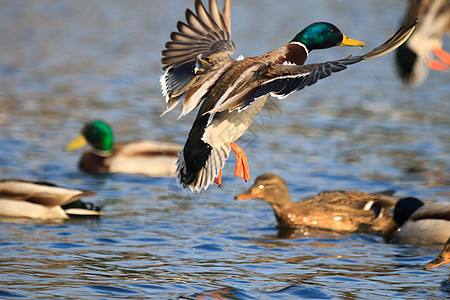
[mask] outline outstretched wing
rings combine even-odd
[[[244,110],[250,106],[257,98],[270,93],[270,95],[281,99],[296,91],[300,90],[307,86],[313,85],[319,80],[327,77],[334,73],[344,70],[349,65],[380,56],[390,52],[398,47],[406,41],[413,31],[417,23],[417,21],[406,29],[402,27],[387,41],[367,54],[359,56],[350,56],[343,59],[316,64],[304,65],[288,65],[288,66],[272,63],[262,66],[259,70],[254,72],[253,77],[250,81],[254,83],[254,86],[250,93],[245,94],[245,97],[230,97],[230,101],[223,102],[207,113],[213,113],[225,110]],[[236,90],[229,95],[240,95],[241,91]]]
[[[204,72],[208,69],[217,68],[219,63],[225,63],[232,60],[231,55],[235,50],[234,44],[230,39],[230,0],[224,0],[224,5],[222,13],[219,11],[216,0],[209,0],[209,13],[200,0],[195,0],[195,13],[188,9],[186,11],[186,23],[179,21],[177,25],[178,32],[171,32],[171,41],[165,44],[166,49],[162,51],[162,57],[161,61],[166,72],[161,78],[161,82],[162,90],[168,104],[168,110],[172,110],[178,102],[180,97],[196,83],[208,81],[206,77],[214,75],[212,72]],[[197,94],[192,101],[200,101],[201,97]],[[198,68],[202,71],[198,73]]]

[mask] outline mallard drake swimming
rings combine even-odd
[[[433,260],[427,264],[427,265],[423,268],[428,269],[440,266],[444,264],[450,263],[450,238],[449,238],[443,248],[442,252]]]
[[[394,215],[392,224],[382,233],[388,243],[392,240],[396,231],[400,229],[396,237],[397,242],[403,244],[444,244],[450,236],[450,202],[440,202],[425,204],[417,198],[409,197],[398,200],[394,209]]]
[[[415,31],[407,41],[397,49],[395,56],[398,74],[405,84],[412,86],[420,84],[424,80],[428,73],[428,67],[440,71],[448,71],[450,68],[450,54],[442,49],[443,36],[450,33],[450,1],[446,0],[410,0],[404,22],[404,24],[408,24],[418,18],[420,19]],[[433,53],[443,61],[432,59]]]
[[[245,200],[257,198],[265,200],[272,206],[275,216],[280,227],[296,228],[303,227],[340,232],[371,232],[384,230],[390,223],[392,216],[386,209],[393,207],[396,201],[392,196],[393,191],[389,191],[378,193],[368,193],[356,191],[326,191],[321,193],[310,199],[299,202],[293,202],[290,196],[288,187],[282,178],[272,173],[267,173],[257,177],[255,182],[252,187],[245,192],[236,196],[235,199],[240,200]]]
[[[224,6],[221,14],[215,0],[209,0],[209,13],[200,0],[195,0],[196,14],[189,9],[186,10],[186,23],[180,21],[177,25],[178,31],[171,34],[171,41],[166,44],[166,49],[162,51],[162,62],[165,73],[161,78],[162,91],[167,103],[167,109],[163,115],[173,109],[184,96],[183,108],[180,118],[193,110],[202,102],[201,106],[183,149],[179,155],[177,171],[180,183],[194,191],[205,189],[214,181],[220,185],[222,170],[231,150],[236,152],[236,164],[235,175],[249,181],[249,170],[244,151],[234,143],[248,128],[270,95],[281,99],[334,73],[345,69],[348,65],[383,55],[393,50],[404,42],[414,30],[414,24],[406,29],[402,28],[385,43],[367,54],[358,56],[350,56],[344,59],[317,64],[303,65],[310,52],[317,49],[322,49],[338,46],[364,46],[363,42],[349,39],[334,25],[323,22],[311,24],[300,32],[288,43],[279,48],[257,57],[235,60],[231,56],[236,47],[230,38],[230,0],[224,0]]]
[[[73,150],[85,146],[88,142],[93,148],[85,152],[79,162],[79,168],[87,172],[94,173],[111,173],[116,172],[134,174],[140,174],[155,177],[170,177],[175,175],[177,155],[183,146],[179,144],[156,141],[139,141],[114,143],[113,136],[113,132],[110,126],[103,121],[98,120],[87,123],[78,137],[66,146],[66,150]]]
[[[80,200],[82,198],[96,195],[97,193],[83,190],[78,190],[59,186],[46,182],[18,179],[4,179],[0,181],[0,215],[10,217],[19,217],[49,219],[66,219],[71,215],[96,216],[103,215],[99,208],[89,203],[85,203]]]

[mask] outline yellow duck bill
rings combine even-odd
[[[85,137],[84,136],[80,134],[77,138],[72,141],[68,144],[66,146],[66,150],[74,150],[82,147],[86,145],[87,145],[87,141]]]
[[[349,38],[343,34],[343,38],[341,44],[340,42],[339,46],[355,46],[364,47],[365,45],[365,43],[360,41]]]

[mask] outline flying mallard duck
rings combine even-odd
[[[388,243],[392,240],[397,229],[400,229],[396,238],[398,243],[405,244],[444,244],[450,236],[450,202],[440,202],[425,204],[418,199],[411,197],[407,197],[399,200],[396,204],[394,210],[394,215],[392,224],[382,233]]]
[[[395,205],[396,200],[390,196],[395,192],[389,191],[378,193],[368,193],[357,191],[328,191],[322,192],[310,199],[303,201],[294,203],[291,198],[288,187],[282,178],[272,173],[267,173],[257,177],[255,182],[252,187],[245,192],[236,196],[235,199],[240,200],[245,200],[257,198],[265,200],[272,206],[275,216],[280,227],[296,228],[303,227],[340,232],[373,232],[385,230],[392,220],[392,216],[387,210]]]
[[[393,50],[404,42],[414,30],[414,24],[406,29],[402,28],[389,40],[369,53],[359,56],[350,56],[344,59],[317,64],[303,65],[310,51],[338,46],[364,46],[363,42],[353,40],[347,37],[334,25],[323,22],[311,24],[295,36],[290,42],[279,48],[260,56],[234,60],[231,56],[235,49],[234,43],[230,39],[230,0],[226,0],[221,14],[215,0],[209,0],[209,13],[200,0],[195,1],[196,14],[189,9],[185,10],[187,23],[179,21],[177,25],[178,32],[172,32],[170,41],[162,52],[162,62],[166,71],[161,78],[162,91],[167,103],[167,109],[163,115],[173,109],[184,96],[183,108],[180,117],[186,115],[203,102],[177,162],[177,172],[180,183],[194,191],[205,189],[214,181],[220,186],[221,172],[232,148],[236,154],[236,164],[235,175],[249,181],[249,170],[244,151],[234,143],[248,128],[269,97],[273,96],[281,99],[332,74],[345,69],[348,65],[383,55]]]
[[[96,195],[96,193],[88,191],[72,189],[58,186],[51,183],[19,179],[4,179],[0,181],[0,215],[10,217],[19,217],[49,219],[67,219],[69,215],[88,216],[96,216],[103,215],[99,208],[89,203],[85,203],[80,200],[82,198]]]
[[[450,34],[450,0],[410,0],[407,12],[405,17],[404,24],[409,24],[419,17],[419,22],[414,33],[406,42],[397,49],[395,57],[398,73],[405,84],[412,86],[420,84],[425,78],[428,73],[428,67],[440,71],[446,71],[450,70],[450,54],[442,49],[442,36]],[[432,52],[443,61],[432,59]]]
[[[154,141],[141,141],[114,143],[112,130],[110,126],[104,122],[98,120],[87,123],[78,137],[66,146],[66,150],[73,150],[85,146],[88,142],[93,148],[84,153],[79,162],[80,169],[92,173],[109,173],[116,172],[134,174],[141,174],[154,177],[158,177],[175,176],[177,154],[181,149],[183,145],[173,143]]]
[[[450,263],[450,238],[449,238],[444,246],[444,247],[441,253],[433,260],[427,264],[427,265],[423,268],[428,269],[440,266],[444,264]]]

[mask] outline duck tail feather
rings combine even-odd
[[[186,163],[184,155],[184,149],[178,154],[179,156],[177,163],[177,174],[179,182],[185,188],[189,187],[192,192],[200,192],[202,188],[205,190],[213,183],[215,178],[219,175],[220,170],[222,170],[229,156],[231,149],[230,143],[225,143],[221,145],[211,148],[211,151],[203,166],[196,174],[193,174],[193,178],[187,173],[189,172]]]

